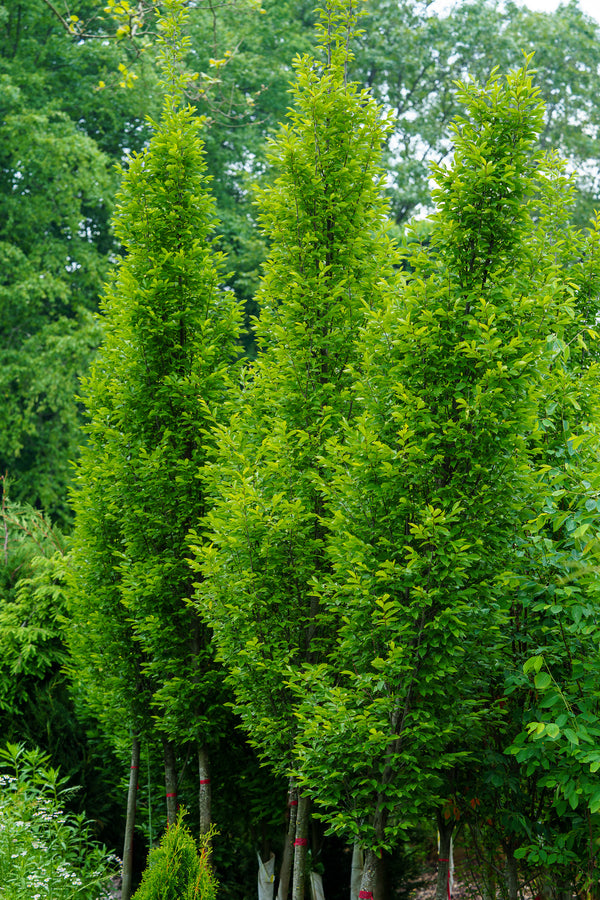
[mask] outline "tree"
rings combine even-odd
[[[159,26],[166,101],[147,150],[132,157],[119,194],[115,230],[126,252],[103,301],[103,343],[83,390],[89,419],[74,495],[76,518],[73,558],[74,662],[90,677],[90,663],[101,656],[103,663],[87,687],[97,709],[99,697],[113,716],[123,715],[135,738],[148,725],[149,712],[164,739],[169,818],[175,820],[176,801],[173,743],[197,742],[200,765],[204,765],[207,747],[218,740],[222,698],[207,632],[185,600],[192,594],[192,577],[186,562],[188,529],[206,512],[205,489],[198,475],[210,444],[210,428],[218,417],[226,389],[228,365],[237,358],[238,306],[231,292],[219,288],[221,259],[212,246],[214,203],[208,193],[200,120],[184,101],[185,76],[181,69],[189,41],[181,35],[187,14],[181,0],[169,0]],[[209,774],[200,772],[200,797],[209,798]],[[209,830],[210,810],[201,801],[202,829]]]
[[[483,89],[473,82],[462,85],[458,94],[468,113],[451,127],[454,149],[452,165],[434,167],[436,212],[431,220],[428,248],[415,239],[407,248],[405,286],[382,309],[372,311],[359,337],[363,355],[352,371],[357,418],[329,448],[327,543],[333,573],[314,588],[321,608],[337,629],[337,646],[324,661],[309,664],[295,682],[301,702],[297,771],[331,829],[361,841],[367,850],[361,896],[372,896],[375,854],[393,844],[409,822],[442,804],[447,773],[474,753],[473,743],[493,712],[487,656],[505,619],[504,587],[497,573],[514,565],[516,536],[523,532],[524,510],[541,509],[546,495],[536,491],[537,437],[544,399],[565,378],[562,348],[576,317],[573,288],[562,272],[573,246],[557,249],[548,237],[568,198],[568,186],[557,163],[533,149],[543,121],[542,103],[526,66],[508,76],[504,85],[495,74]],[[446,897],[446,859],[440,859],[437,898]]]
[[[253,744],[276,771],[289,776],[296,725],[296,699],[287,686],[290,672],[321,656],[327,641],[327,625],[320,612],[315,589],[328,568],[324,555],[323,454],[327,441],[354,412],[347,367],[356,358],[355,337],[368,307],[379,306],[394,277],[393,249],[386,234],[386,206],[382,198],[382,174],[377,157],[388,124],[369,94],[347,79],[351,40],[356,27],[358,5],[347,0],[331,0],[319,13],[318,39],[321,59],[308,56],[295,59],[296,79],[288,122],[270,146],[270,158],[278,173],[273,185],[258,194],[263,228],[270,241],[270,252],[258,297],[262,315],[255,325],[260,355],[245,373],[240,396],[232,400],[232,423],[220,430],[217,457],[207,473],[217,502],[207,518],[213,546],[194,548],[203,563],[198,605],[214,631],[220,655],[230,670],[238,709]],[[299,798],[293,897],[302,897],[307,820],[306,798]]]
[[[179,813],[177,820],[163,837],[160,846],[151,851],[141,884],[135,895],[135,900],[214,900],[217,895],[218,886],[210,865],[210,854],[209,835],[205,835],[198,847],[193,837],[182,821],[183,815]]]
[[[110,164],[121,156],[124,144],[135,149],[143,139],[131,94],[124,105],[124,91],[110,99],[93,90],[99,71],[112,49],[98,46],[95,54],[67,39],[41,0],[0,6],[0,139],[2,144],[0,173],[0,309],[2,313],[0,343],[2,414],[0,424],[0,471],[10,473],[13,499],[42,507],[65,526],[69,518],[66,486],[70,479],[70,461],[76,454],[80,410],[75,399],[79,376],[87,370],[100,336],[92,316],[115,244],[108,227],[116,183]]]

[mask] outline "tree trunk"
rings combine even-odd
[[[279,884],[277,896],[277,900],[287,900],[294,853],[294,839],[296,831],[297,810],[298,806],[297,791],[294,785],[293,779],[290,779],[288,798],[289,817],[288,828],[284,845]]]
[[[482,896],[483,900],[496,900],[496,875],[492,863],[484,863],[482,869]]]
[[[446,821],[442,812],[438,809],[437,816],[437,820],[439,835],[439,851],[438,874],[435,900],[451,900],[450,881],[450,866],[451,844],[452,834],[455,824],[453,820]]]
[[[310,802],[307,796],[299,795],[298,801],[296,827],[294,845],[293,879],[292,892],[292,900],[304,900],[305,894],[305,884],[306,864],[308,844],[308,838],[309,808]]]
[[[358,895],[361,900],[374,900],[374,893],[376,880],[378,861],[376,854],[371,849],[367,849],[364,854],[364,861],[361,881],[360,884],[360,890]]]
[[[163,739],[164,757],[165,781],[167,813],[167,821],[169,827],[176,822],[177,814],[177,782],[175,756],[173,743],[165,738]]]
[[[121,895],[122,900],[130,900],[132,892],[133,852],[133,844],[139,771],[140,755],[140,742],[137,736],[132,736],[131,761],[127,805],[127,810],[124,843],[123,856],[122,890]]]
[[[205,748],[199,744],[198,749],[199,794],[199,826],[200,834],[203,835],[209,832],[211,825],[211,789],[209,759]]]
[[[351,868],[350,900],[358,900],[364,864],[364,857],[361,845],[356,841],[353,846],[353,850]]]
[[[380,855],[376,856],[376,872],[375,879],[374,900],[387,900],[388,896],[387,859],[386,855],[383,851]]]
[[[506,884],[508,900],[518,900],[518,865],[515,857],[513,847],[506,849],[505,847],[506,859]]]

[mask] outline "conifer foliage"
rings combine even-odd
[[[147,867],[143,875],[142,882],[134,896],[134,900],[215,900],[218,894],[218,885],[210,865],[209,858],[210,849],[208,835],[201,839],[198,846],[189,830],[183,822],[183,813],[179,812],[177,820],[167,831],[161,841],[160,846],[153,849],[149,855]]]

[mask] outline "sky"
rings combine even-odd
[[[551,12],[557,8],[561,0],[516,0],[533,10]],[[600,23],[600,0],[579,0],[579,6],[584,12],[593,17]],[[436,0],[434,7],[440,9],[451,7],[453,4],[453,0]]]
[[[525,0],[525,5],[534,10],[551,12],[555,10],[559,4],[559,0]],[[584,12],[600,21],[600,0],[579,0],[579,6]]]

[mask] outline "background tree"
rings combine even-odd
[[[0,431],[0,470],[11,474],[13,500],[25,500],[43,508],[64,525],[69,517],[66,488],[70,475],[69,460],[75,457],[79,419],[75,396],[79,376],[87,369],[100,335],[88,312],[96,308],[109,254],[116,249],[108,225],[116,184],[110,165],[126,146],[136,149],[144,139],[134,93],[122,91],[110,99],[93,90],[99,73],[111,54],[111,47],[77,45],[67,37],[41,0],[26,3],[16,2],[0,7],[0,137],[2,145],[0,188],[1,329],[0,340],[2,415]]]

